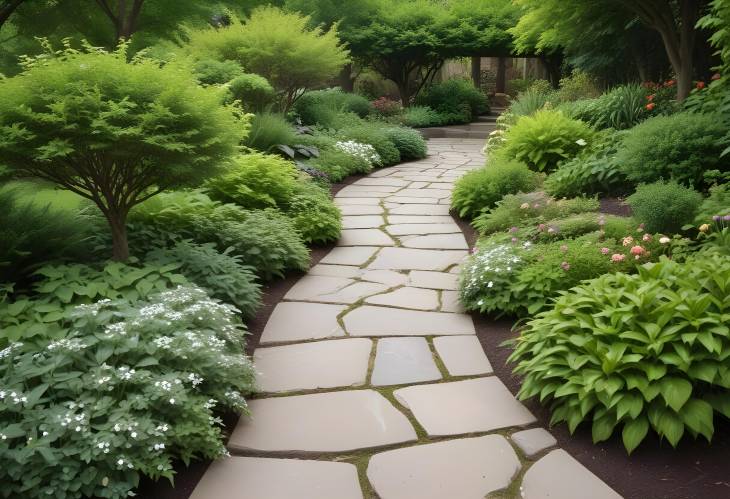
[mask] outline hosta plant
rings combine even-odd
[[[582,423],[591,424],[594,442],[606,440],[615,432],[620,432],[627,451],[632,452],[652,431],[675,447],[686,433],[694,437],[701,435],[709,441],[713,437],[715,412],[730,417],[730,260],[719,254],[702,252],[682,263],[663,258],[659,263],[644,265],[635,276],[622,273],[605,275],[574,288],[557,299],[555,305],[529,322],[517,342],[510,360],[517,362],[516,373],[524,376],[520,399],[537,397],[552,409],[552,423],[566,422],[571,433]]]
[[[253,391],[254,369],[243,351],[245,330],[234,308],[210,299],[202,290],[192,287],[180,287],[150,296],[147,301],[135,302],[105,300],[75,308],[68,316],[73,333],[59,340],[47,339],[31,343],[14,343],[0,352],[0,475],[4,496],[30,498],[129,497],[142,476],[173,478],[173,461],[197,458],[215,459],[227,453],[221,438],[220,410],[246,411],[244,395]]]

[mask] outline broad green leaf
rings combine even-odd
[[[670,406],[677,413],[687,401],[692,393],[692,386],[690,382],[685,379],[674,377],[669,377],[661,380],[659,384],[661,394],[668,406]]]
[[[642,416],[626,423],[623,428],[622,433],[622,439],[625,447],[628,453],[631,454],[647,435],[649,427],[649,423],[646,418],[647,417]]]

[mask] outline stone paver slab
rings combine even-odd
[[[510,435],[511,440],[515,443],[526,456],[530,458],[551,447],[557,445],[557,439],[546,430],[542,428],[532,428],[534,429],[524,430]]]
[[[345,452],[417,440],[416,433],[404,415],[392,406],[386,398],[372,390],[355,390],[253,400],[249,402],[251,417],[241,417],[228,443],[228,447],[233,451],[308,452]]]
[[[367,475],[380,499],[483,499],[488,493],[508,487],[521,467],[520,463],[514,451],[504,437],[497,435],[489,435],[481,437],[453,440],[392,450],[374,455],[368,464]]]
[[[378,197],[374,197],[368,198],[338,197],[336,196],[334,199],[335,204],[344,206],[351,205],[360,205],[379,206],[381,201]]]
[[[497,377],[488,377],[447,383],[413,386],[396,390],[394,394],[398,401],[410,409],[416,418],[430,436],[455,435],[491,431],[502,428],[527,425],[536,422],[535,418],[522,404],[518,402]]]
[[[467,255],[466,251],[445,250],[444,251],[419,249],[401,248],[383,248],[374,260],[367,268],[372,269],[407,270],[426,270],[441,271],[463,260]]]
[[[341,236],[338,242],[338,246],[392,246],[395,244],[392,238],[382,231],[378,229],[349,229],[342,231]]]
[[[229,457],[214,462],[207,470],[191,495],[189,499],[292,499],[320,499],[327,498],[350,499],[363,499],[356,468],[353,464],[310,460],[259,458],[253,457]]]
[[[385,227],[386,231],[394,236],[409,235],[443,234],[461,233],[459,226],[454,223],[438,224],[418,223],[420,224],[403,224],[389,225]]]
[[[379,215],[384,213],[383,207],[376,205],[343,205],[339,207],[342,215]]]
[[[260,340],[262,344],[319,339],[344,336],[344,332],[338,323],[337,316],[345,310],[346,306],[308,303],[283,302],[276,306],[265,327]],[[307,320],[303,321],[304,316]]]
[[[387,186],[404,187],[408,186],[410,182],[395,178],[367,178],[359,179],[351,185],[358,186]]]
[[[458,290],[458,275],[449,273],[428,271],[413,271],[409,273],[409,285],[416,287],[420,287],[433,289],[450,290]]]
[[[357,308],[345,315],[343,319],[347,332],[353,336],[418,336],[475,334],[473,322],[468,315],[434,312],[415,311],[365,305]]]
[[[521,490],[523,499],[584,499],[588,496],[592,499],[623,499],[617,493],[561,448],[549,453],[528,469],[523,479]]]
[[[451,194],[451,190],[437,189],[431,189],[427,188],[419,189],[412,189],[409,188],[398,191],[398,196],[413,197],[431,198],[438,199],[446,198]]]
[[[395,286],[405,285],[409,277],[405,274],[389,270],[364,270],[361,276],[362,280],[381,283],[394,287]]]
[[[392,215],[449,215],[449,209],[445,207],[436,205],[426,204],[418,205],[420,204],[410,204],[406,205],[401,205],[398,207],[389,209],[389,213]]]
[[[344,278],[330,277],[307,275],[300,279],[285,295],[285,299],[289,300],[331,303],[341,303],[352,304],[367,296],[386,291],[390,286],[377,283],[367,282],[359,282]]]
[[[466,311],[464,307],[461,303],[459,297],[459,293],[456,291],[442,291],[441,298],[441,311],[447,312],[460,313],[465,313]]]
[[[395,203],[406,204],[438,204],[438,198],[417,197],[411,196],[401,196],[397,195],[385,198],[386,201]]]
[[[438,380],[442,377],[434,361],[432,353],[425,338],[413,337],[401,337],[399,338],[385,338],[378,341],[376,356],[371,381],[372,386],[384,386]]]
[[[341,189],[337,194],[339,196],[350,193],[358,193],[360,192],[389,194],[398,191],[404,187],[401,185],[372,185],[352,184]]]
[[[388,306],[418,310],[436,310],[439,306],[439,300],[438,293],[433,290],[409,287],[403,287],[388,293],[371,296],[365,299],[365,302],[370,304]]]
[[[323,341],[255,349],[254,362],[257,372],[257,386],[264,392],[277,392],[353,386],[365,384],[372,345],[372,340],[354,338],[350,339]],[[310,318],[302,318],[304,323]]]
[[[396,215],[388,214],[388,222],[393,225],[400,224],[450,224],[454,223],[453,218],[447,215]]]
[[[364,215],[360,216],[342,216],[342,225],[344,229],[357,229],[376,228],[385,224],[385,220],[384,217],[375,215]]]
[[[477,337],[473,336],[458,336],[440,337],[434,338],[434,346],[438,354],[450,375],[455,376],[465,376],[489,374],[493,372],[492,367]]]
[[[309,275],[332,277],[353,278],[359,277],[362,271],[359,267],[354,266],[338,265],[317,264],[308,271]]]
[[[378,247],[336,247],[329,252],[320,262],[325,264],[348,265],[360,266],[367,262],[380,248]]]
[[[468,249],[468,245],[462,233],[457,234],[436,234],[410,237],[401,239],[404,247],[412,248],[433,249]]]

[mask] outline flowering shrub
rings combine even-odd
[[[318,158],[311,159],[308,163],[318,170],[324,172],[332,182],[338,182],[350,175],[358,173],[367,173],[372,171],[373,165],[368,159],[359,156],[355,156],[334,147],[330,149],[323,150]]]
[[[377,114],[384,117],[391,117],[396,116],[401,114],[403,110],[401,103],[397,101],[388,98],[384,96],[382,96],[377,99],[371,102],[372,106]]]
[[[536,225],[541,222],[564,217],[573,214],[598,211],[599,207],[598,199],[586,198],[579,198],[556,200],[543,192],[538,191],[529,193],[508,194],[493,208],[477,217],[473,223],[476,230],[483,234],[489,234],[505,230],[515,225]]]
[[[426,142],[421,134],[417,131],[413,129],[402,127],[389,127],[384,130],[387,137],[395,146],[398,150],[402,161],[421,159],[427,157],[427,147]]]
[[[730,309],[730,258],[710,253],[701,253],[684,263],[663,259],[659,263],[640,267],[638,275],[608,274],[580,285],[559,297],[551,308],[528,322],[510,359],[518,363],[515,372],[525,377],[519,394],[521,399],[537,397],[552,409],[552,423],[566,422],[571,433],[583,422],[592,424],[593,441],[607,440],[619,428],[628,453],[632,452],[652,430],[675,447],[685,433],[712,439],[714,412],[730,417],[730,358],[726,353],[730,348],[730,329],[726,320]]]
[[[347,141],[338,141],[335,145],[336,148],[345,153],[360,159],[367,161],[370,165],[377,166],[382,166],[382,160],[373,146],[368,144],[357,142],[353,140],[349,140]]]
[[[44,339],[33,343],[14,343],[0,352],[0,474],[4,496],[29,498],[126,497],[137,486],[140,476],[173,478],[172,461],[180,458],[186,462],[195,457],[214,459],[226,453],[221,437],[221,421],[213,410],[247,410],[243,395],[253,391],[254,369],[243,353],[244,328],[234,308],[212,300],[200,288],[180,287],[150,296],[147,301],[134,303],[105,300],[75,308],[69,315],[73,333],[59,340]]]
[[[561,161],[574,158],[593,141],[593,133],[589,126],[581,121],[571,119],[559,111],[545,109],[538,111],[533,115],[520,118],[513,126],[508,129],[504,137],[505,143],[501,150],[508,157],[524,162],[534,170],[549,172],[555,169]]]
[[[680,106],[676,99],[677,94],[676,85],[676,80],[671,79],[664,82],[643,82],[640,86],[646,90],[644,105],[644,109],[649,116],[668,115],[672,114],[678,111]]]
[[[482,212],[493,207],[504,195],[531,191],[537,187],[540,181],[540,175],[532,171],[523,163],[503,159],[496,157],[490,159],[486,167],[470,171],[456,182],[452,198],[452,208],[458,211],[461,217],[473,218]]]

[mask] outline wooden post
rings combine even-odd
[[[481,57],[477,56],[473,56],[471,59],[471,76],[473,83],[476,88],[481,88]]]

